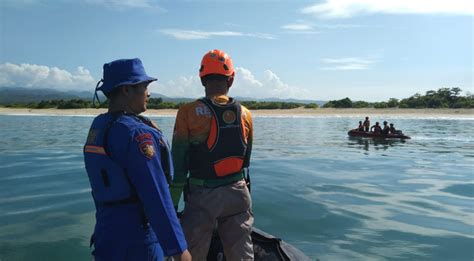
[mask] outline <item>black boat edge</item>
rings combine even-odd
[[[311,259],[298,249],[282,240],[254,227],[251,234],[252,238],[254,251],[254,260],[259,261],[259,260],[286,261],[311,261]],[[222,246],[217,233],[214,233],[208,255],[207,261],[222,261],[226,260],[223,253]]]
[[[350,137],[364,137],[369,138],[388,139],[410,139],[412,138],[408,136],[403,134],[385,134],[387,135],[380,134],[376,134],[372,132],[368,132],[360,131],[354,129],[347,132]]]

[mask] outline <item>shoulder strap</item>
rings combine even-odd
[[[108,122],[104,131],[103,138],[103,146],[104,150],[109,157],[110,157],[110,153],[108,149],[108,138],[109,132],[113,124],[117,121],[120,116],[125,114],[125,112],[121,111],[117,112],[115,112],[111,113],[112,117],[112,119]]]

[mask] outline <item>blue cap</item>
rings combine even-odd
[[[103,65],[103,76],[102,80],[103,84],[96,89],[101,91],[105,94],[110,92],[115,88],[124,85],[133,85],[138,84],[144,82],[150,82],[155,81],[158,79],[148,76],[146,73],[142,63],[139,58],[132,59],[121,59],[110,62]]]

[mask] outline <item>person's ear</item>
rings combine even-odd
[[[234,77],[229,77],[227,81],[227,86],[229,89],[232,85],[234,80]]]
[[[130,86],[128,85],[126,85],[122,87],[121,90],[122,94],[126,97],[128,97],[130,95],[131,91]]]

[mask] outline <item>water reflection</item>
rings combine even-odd
[[[402,139],[380,139],[376,138],[356,137],[348,137],[348,144],[351,148],[352,147],[360,148],[368,152],[371,145],[373,149],[378,150],[386,150],[390,147],[393,147],[401,143],[405,143],[406,141]]]

